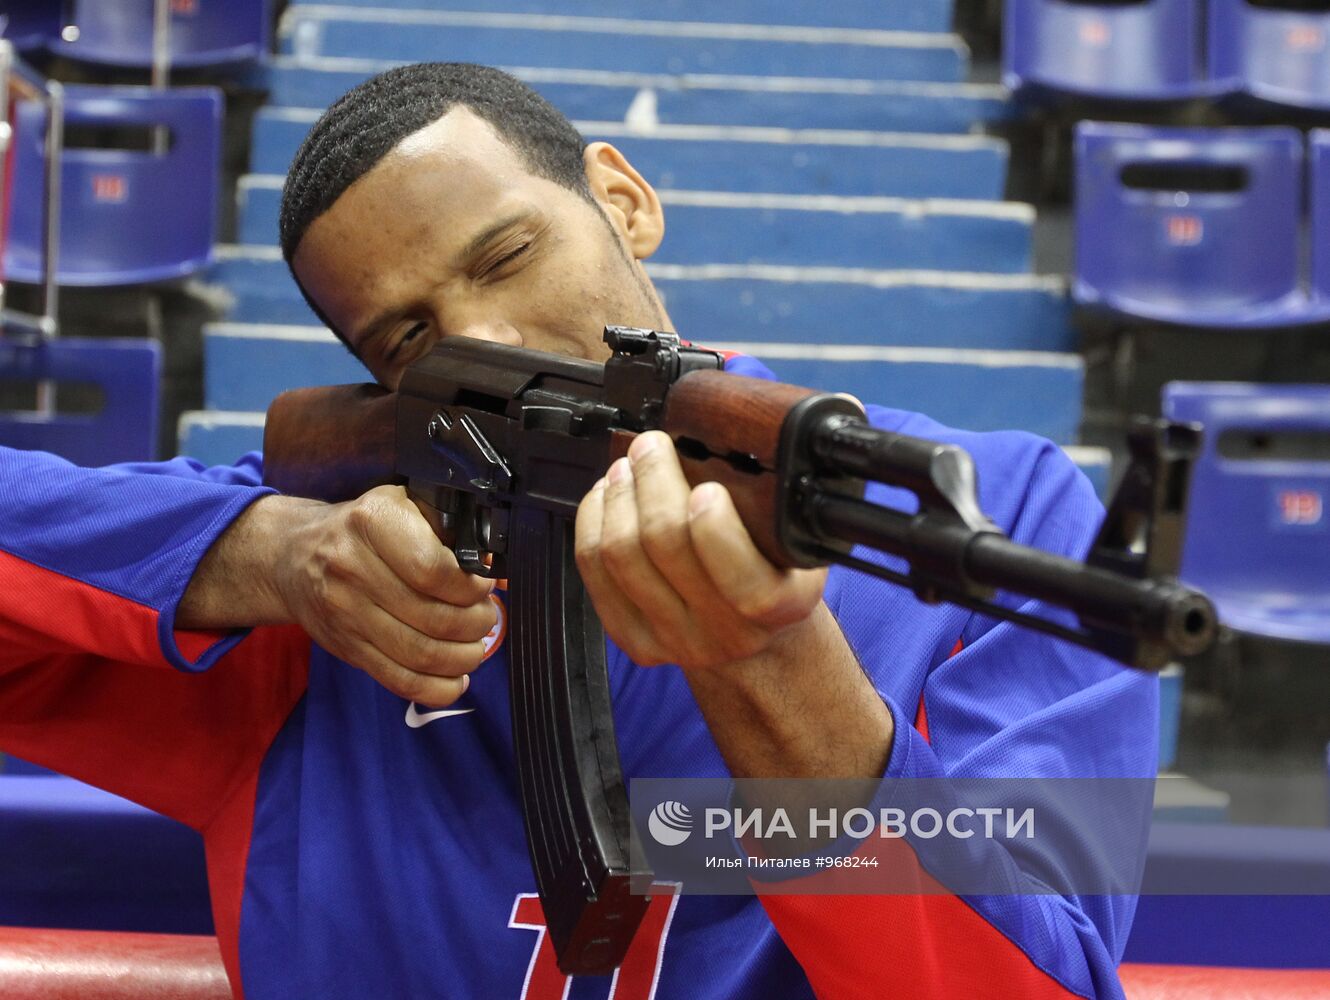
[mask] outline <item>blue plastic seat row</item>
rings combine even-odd
[[[651,172],[652,183],[661,188],[814,194],[1001,199],[1009,150],[1004,140],[978,135],[909,135],[869,132],[799,131],[718,126],[679,125],[637,130],[618,121],[577,122],[588,139],[610,141]],[[319,112],[313,109],[265,108],[254,117],[251,171],[260,174],[285,174],[296,152]]]
[[[279,27],[279,50],[301,59],[332,56],[406,62],[436,60],[473,62],[496,65],[675,74],[694,73],[828,77],[960,82],[965,76],[968,51],[957,36],[939,33],[883,32],[852,29],[685,23],[486,12],[307,7],[293,6],[284,14]]]
[[[931,133],[968,133],[977,122],[1000,122],[1015,111],[1005,89],[997,85],[879,80],[781,79],[761,76],[675,75],[509,67],[512,72],[533,87],[573,120],[623,121],[631,109],[639,115],[644,100],[649,102],[651,118],[663,124],[729,125]],[[249,81],[268,92],[268,106],[323,109],[362,81],[394,64],[357,59],[297,59],[281,55],[254,70]]]
[[[505,0],[496,7],[513,13],[595,16],[612,12],[615,17],[696,22],[716,22],[940,32],[950,29],[953,4],[948,0],[916,0],[910,3],[883,3],[879,0],[838,0],[833,4],[811,4],[803,0],[727,0],[723,5],[704,0],[574,0]],[[473,0],[316,0],[319,6],[446,11],[473,11],[486,6]]]
[[[1083,2],[1079,0],[1008,0],[1005,6],[1003,78],[1011,89],[1034,99],[1072,97],[1134,102],[1169,101],[1242,95],[1292,108],[1330,109],[1330,12],[1323,5],[1254,3],[1249,0],[1138,0],[1134,2]]]
[[[1305,154],[1302,132],[1291,128],[1239,129],[1165,129],[1089,122],[1078,125],[1075,143],[1076,276],[1072,294],[1079,305],[1152,321],[1219,328],[1272,327],[1330,322],[1330,131],[1313,131]],[[1311,270],[1304,273],[1301,250],[1304,228],[1310,232]],[[1310,211],[1303,210],[1304,175],[1310,173]]]
[[[22,51],[48,50],[63,57],[104,66],[146,69],[153,65],[154,4],[140,0],[73,0],[72,4],[51,0],[19,0],[5,5],[9,10],[3,32]],[[170,60],[174,67],[215,67],[260,60],[269,50],[273,17],[271,0],[174,0],[170,5]],[[78,28],[61,36],[67,22]]]

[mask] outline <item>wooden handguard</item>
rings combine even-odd
[[[684,376],[670,389],[660,425],[675,441],[683,470],[690,485],[715,480],[727,488],[743,521],[759,550],[773,564],[786,568],[795,565],[777,538],[777,507],[780,479],[777,475],[783,420],[796,404],[818,393],[809,389],[717,371],[697,371]],[[690,447],[690,442],[705,443],[708,458]]]

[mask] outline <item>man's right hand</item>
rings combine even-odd
[[[331,505],[279,496],[261,497],[219,538],[200,563],[175,617],[179,628],[230,628],[296,622],[326,651],[362,669],[394,693],[431,707],[444,707],[459,699],[484,655],[483,638],[494,625],[493,582],[465,572],[401,486],[383,486],[349,502]]]

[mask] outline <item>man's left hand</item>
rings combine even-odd
[[[576,523],[576,556],[583,580],[608,634],[640,666],[675,663],[686,670],[703,669],[753,657],[767,650],[780,633],[807,620],[820,602],[827,570],[778,570],[759,552],[741,521],[728,491],[716,482],[689,487],[669,435],[656,431],[641,434],[581,503]]]

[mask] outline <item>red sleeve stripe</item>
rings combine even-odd
[[[227,659],[225,666],[232,672],[245,671],[250,677],[247,683],[255,695],[247,722],[248,734],[241,747],[242,762],[232,771],[238,778],[203,831],[213,914],[222,956],[237,1000],[244,1000],[240,964],[240,938],[241,914],[261,767],[271,745],[307,689],[311,641],[299,627],[289,626],[255,630]],[[281,665],[280,678],[273,678],[273,665]]]
[[[839,1000],[878,1000],[883,997],[908,997],[912,1000],[953,1000],[958,997],[1018,997],[1024,1000],[1064,1000],[1077,996],[1036,966],[1032,960],[958,896],[924,893],[908,895],[794,895],[762,896],[763,905],[784,941],[800,963],[818,997]]]
[[[90,653],[117,661],[164,666],[170,665],[161,651],[160,615],[155,609],[0,551],[0,589],[9,594],[0,623],[0,639],[21,655],[23,650],[46,654],[56,651]],[[208,651],[229,636],[225,632],[176,630],[172,635],[181,654],[191,663],[200,660]]]
[[[219,643],[230,637],[232,633],[216,631],[196,631],[175,629],[172,634],[177,647],[184,658],[191,663],[196,663],[200,660]]]
[[[0,588],[10,595],[5,602],[4,615],[0,617],[0,643],[22,647],[39,653],[64,652],[86,652],[123,662],[168,666],[161,650],[158,635],[159,613],[154,609],[28,562],[0,550]],[[34,649],[33,638],[41,639]]]
[[[257,766],[249,777],[235,790],[205,834],[208,879],[214,920],[223,961],[236,1000],[245,1000],[241,978],[239,942],[241,911],[257,794],[259,771]]]
[[[914,727],[926,742],[931,742],[928,725],[927,715],[923,691],[921,689]],[[964,647],[964,639],[959,637],[948,655],[948,659],[958,654]]]
[[[761,894],[766,885],[754,882],[770,920],[801,965],[818,997],[854,1000],[887,997],[908,997],[912,1000],[952,1000],[957,997],[998,996],[1037,1000],[1065,1000],[1079,995],[1068,990],[962,899],[950,892],[921,866],[911,846],[905,840],[870,837],[854,854],[878,860],[875,868],[831,868],[797,879],[772,884],[779,894]]]
[[[922,691],[921,690],[914,726],[921,736],[926,742],[931,742],[929,734],[926,708]]]
[[[708,350],[718,354],[727,362],[737,357],[742,356],[741,352],[729,350],[719,350],[695,344],[694,342],[681,338],[680,341],[681,346],[688,347],[695,347],[700,350]]]

